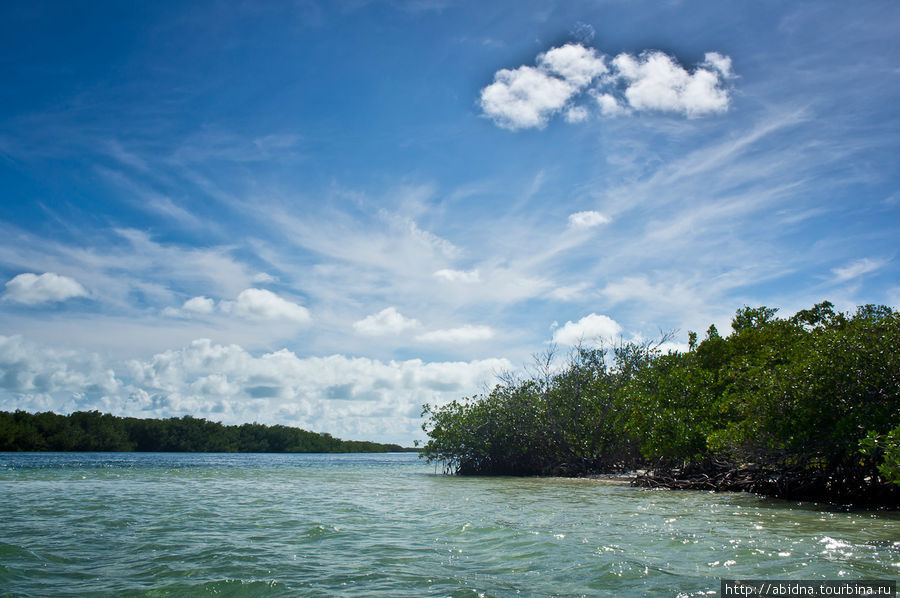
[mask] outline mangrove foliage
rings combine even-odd
[[[839,313],[826,301],[786,319],[777,317],[775,309],[746,307],[737,311],[726,337],[710,326],[702,340],[690,332],[687,352],[662,352],[653,344],[621,342],[613,347],[575,348],[564,365],[555,367],[549,353],[529,378],[506,377],[489,392],[437,407],[424,406],[426,441],[422,456],[460,474],[527,475],[574,475],[641,470],[634,483],[651,486],[751,491],[770,495],[846,503],[900,505],[900,314],[887,307],[866,305],[851,314]]]
[[[269,426],[256,423],[237,425],[227,425],[189,416],[165,419],[144,419],[115,416],[94,411],[61,415],[50,412],[32,414],[24,411],[0,412],[0,451],[21,451],[216,452],[269,453],[337,453],[360,452],[393,452],[406,450],[399,445],[360,441],[343,441],[326,433],[322,434],[282,425]]]

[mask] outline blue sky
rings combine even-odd
[[[479,392],[501,371],[519,369],[553,340],[563,352],[573,343],[654,338],[662,331],[677,331],[669,348],[683,347],[689,330],[724,329],[741,305],[768,305],[787,315],[827,298],[844,311],[869,302],[900,306],[897,232],[900,227],[900,6],[895,2],[458,2],[443,0],[310,2],[3,2],[0,18],[0,409],[72,411],[86,409],[143,417],[194,415],[228,423],[251,421],[296,425],[344,437],[403,442],[421,438],[419,407]]]

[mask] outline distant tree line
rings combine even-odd
[[[520,475],[578,475],[641,470],[634,483],[650,486],[749,491],[781,497],[861,504],[900,505],[900,314],[885,306],[862,306],[853,315],[838,313],[826,301],[789,318],[776,318],[776,309],[746,307],[737,311],[727,338],[710,325],[702,342],[689,333],[689,351],[663,353],[652,345],[621,342],[612,348],[576,348],[563,368],[554,368],[551,353],[545,354],[531,377],[524,379],[508,376],[488,393],[437,407],[425,406],[427,442],[421,455],[459,474]]]
[[[407,450],[399,445],[360,441],[343,441],[326,433],[322,434],[282,425],[269,426],[256,423],[237,425],[227,425],[189,416],[166,419],[144,419],[115,416],[94,411],[61,415],[50,412],[32,414],[24,411],[0,412],[0,451],[71,451],[216,452],[305,453],[391,452]]]

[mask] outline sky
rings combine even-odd
[[[297,426],[344,438],[409,443],[423,439],[421,409],[485,391],[502,373],[519,371],[548,347],[650,340],[671,331],[666,349],[684,350],[689,331],[728,330],[731,317],[742,305],[775,307],[785,316],[827,299],[843,312],[870,303],[900,307],[900,4],[892,0],[864,2],[570,0],[562,1],[345,0],[144,2],[51,2],[11,0],[0,5],[0,410],[57,411],[95,410],[136,418],[191,415],[230,424],[252,422]]]

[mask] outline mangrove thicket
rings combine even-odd
[[[750,491],[769,495],[843,503],[900,505],[900,314],[886,306],[862,306],[854,313],[838,313],[828,301],[786,318],[777,317],[775,308],[747,307],[738,310],[725,337],[711,325],[702,340],[690,332],[687,352],[664,352],[654,344],[621,342],[612,347],[576,347],[563,367],[553,367],[550,356],[527,378],[507,376],[489,392],[436,407],[426,405],[424,457],[460,474],[525,475],[572,475],[640,471],[634,483],[650,486]]]
[[[190,416],[162,419],[120,417],[95,411],[77,412],[67,415],[46,412],[33,414],[21,410],[14,412],[0,412],[0,451],[41,451],[202,452],[283,453],[391,452],[404,450],[400,445],[362,441],[344,441],[325,433],[317,433],[297,428],[280,425],[269,426],[257,423],[227,425]]]

